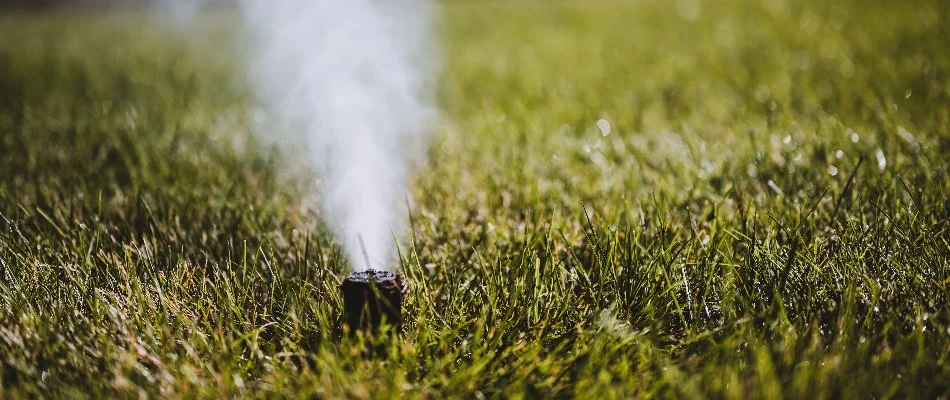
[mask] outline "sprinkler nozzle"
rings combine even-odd
[[[408,283],[402,275],[396,273],[371,269],[364,271],[351,273],[343,281],[340,287],[343,295],[346,323],[352,336],[359,330],[371,333],[376,333],[384,321],[398,331],[402,321],[401,314],[402,301],[408,293],[409,289]]]

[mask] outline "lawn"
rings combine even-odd
[[[374,355],[342,332],[340,285],[347,262],[312,205],[311,189],[284,165],[280,152],[256,140],[253,104],[232,39],[236,16],[225,10],[200,16],[201,25],[184,27],[138,11],[9,13],[0,15],[0,397],[303,397],[352,398],[427,397],[944,398],[950,395],[950,1],[946,1],[639,0],[622,2],[446,1],[436,6],[442,67],[438,93],[441,120],[412,182],[411,232],[401,247],[403,272],[413,284],[400,337],[386,339],[387,353]]]

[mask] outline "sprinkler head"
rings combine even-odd
[[[346,323],[352,336],[359,330],[369,333],[377,333],[384,320],[397,331],[402,324],[401,309],[402,301],[408,293],[409,289],[408,283],[403,276],[392,272],[375,270],[370,270],[351,273],[343,281],[340,287],[343,295]]]

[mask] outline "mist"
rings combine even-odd
[[[425,138],[438,115],[429,101],[437,60],[430,29],[430,5],[428,0],[246,0],[239,3],[244,22],[239,53],[247,57],[248,77],[263,114],[255,130],[263,141],[280,145],[288,155],[289,164],[302,164],[314,173],[315,198],[320,205],[325,221],[342,245],[353,270],[379,269],[392,270],[396,268],[396,245],[405,234],[409,200],[407,187],[412,167],[424,156]]]
[[[412,167],[424,158],[426,138],[438,116],[430,100],[439,59],[431,29],[431,0],[39,0],[25,3],[34,6],[78,6],[82,7],[129,6],[157,7],[187,35],[201,20],[197,12],[205,6],[235,7],[241,15],[241,27],[235,31],[236,67],[247,67],[248,83],[254,94],[255,133],[263,143],[280,147],[288,175],[298,176],[300,171],[309,171],[313,181],[312,203],[318,203],[326,222],[343,247],[353,270],[397,268],[396,246],[405,234],[410,202],[407,187]],[[1,5],[12,0],[0,0]]]

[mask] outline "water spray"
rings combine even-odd
[[[352,334],[358,330],[377,332],[384,321],[397,329],[401,324],[401,306],[410,286],[393,268],[397,264],[396,245],[404,234],[409,210],[405,208],[410,168],[419,164],[425,153],[425,138],[437,114],[430,103],[436,62],[431,39],[428,0],[241,0],[252,87],[266,117],[257,130],[261,138],[300,155],[301,162],[319,178],[314,195],[318,199],[328,226],[341,244],[353,271],[341,284],[346,322]]]
[[[257,136],[265,143],[273,144],[284,150],[286,168],[292,171],[313,171],[315,179],[314,199],[319,203],[326,223],[342,246],[353,273],[341,283],[347,323],[353,332],[358,329],[377,330],[384,320],[397,327],[401,324],[401,304],[409,285],[393,268],[397,264],[396,247],[406,229],[408,183],[411,167],[420,165],[425,153],[426,136],[437,117],[431,102],[437,63],[430,28],[430,0],[236,0],[244,21],[239,48],[246,56],[251,88],[261,109],[255,115]],[[178,20],[210,0],[165,0]]]

